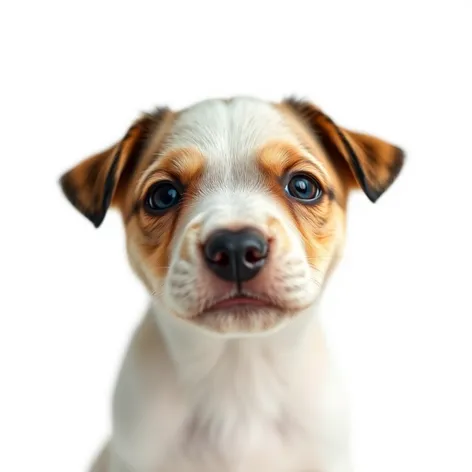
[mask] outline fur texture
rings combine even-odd
[[[344,240],[346,207],[349,191],[358,186],[375,202],[396,178],[403,164],[403,154],[398,148],[379,139],[343,129],[312,104],[293,100],[276,104],[240,97],[227,100],[208,100],[178,112],[163,109],[139,119],[122,140],[105,151],[84,161],[62,177],[63,190],[74,206],[99,227],[110,204],[118,207],[124,219],[130,264],[151,293],[150,309],[135,333],[122,367],[114,397],[112,437],[93,467],[93,472],[263,472],[348,472],[350,468],[346,406],[343,392],[324,342],[317,315],[322,290],[341,255]],[[219,278],[210,270],[202,250],[211,235],[220,230],[237,231],[246,228],[257,230],[269,244],[269,254],[259,275],[239,285]],[[149,211],[149,196],[161,182],[171,182],[182,198],[167,211]],[[308,203],[290,195],[290,180],[299,175],[308,176],[318,189],[319,197]],[[229,307],[223,302],[239,297],[253,302]]]

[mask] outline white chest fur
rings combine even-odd
[[[309,314],[275,333],[256,338],[228,339],[208,336],[167,317],[149,314],[135,335],[121,373],[115,396],[113,450],[134,472],[210,472],[215,471],[240,472],[278,471],[291,472],[335,470],[328,465],[339,455],[339,446],[344,440],[339,390],[334,384],[319,326],[313,314]]]

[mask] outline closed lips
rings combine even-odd
[[[224,300],[220,301],[209,307],[206,311],[213,311],[230,308],[241,307],[264,307],[273,306],[270,302],[263,300],[250,297],[242,296],[234,297]]]

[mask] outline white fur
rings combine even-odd
[[[176,147],[195,146],[199,149],[208,161],[210,168],[225,168],[229,173],[232,169],[229,163],[244,163],[252,160],[254,151],[270,140],[277,139],[297,143],[295,136],[288,126],[282,114],[271,104],[252,98],[239,98],[227,102],[219,100],[209,100],[201,102],[182,112],[174,125],[169,143],[170,148]]]
[[[343,398],[328,357],[315,313],[305,312],[293,323],[274,334],[250,339],[228,339],[201,333],[197,335],[190,325],[152,308],[134,338],[119,379],[114,402],[114,436],[109,447],[115,461],[123,464],[121,470],[191,472],[241,471],[250,472],[266,471],[338,471],[338,462],[346,460],[346,435]]]
[[[255,163],[256,152],[269,141],[276,139],[299,145],[297,138],[286,122],[282,113],[270,104],[251,99],[236,99],[228,102],[215,100],[203,102],[181,113],[173,127],[163,151],[195,145],[206,159],[206,166],[200,192],[175,232],[170,267],[164,281],[153,275],[151,268],[141,267],[154,294],[150,309],[134,336],[123,365],[115,392],[112,438],[94,467],[94,472],[349,472],[345,403],[339,383],[325,346],[317,314],[318,303],[326,272],[336,255],[334,247],[314,271],[307,262],[300,234],[264,186]],[[274,322],[270,329],[256,323],[248,333],[237,326],[219,334],[188,321],[209,300],[230,289],[206,269],[198,247],[214,229],[252,225],[275,240],[270,263],[258,283],[248,283],[250,290],[263,292],[299,312],[295,316]],[[132,242],[128,249],[134,265],[145,266]],[[190,261],[180,259],[183,246],[188,248]],[[282,239],[290,241],[289,247],[281,245]],[[278,221],[276,230],[269,222]],[[152,167],[143,178],[152,174]]]

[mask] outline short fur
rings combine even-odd
[[[207,100],[175,113],[165,108],[137,120],[120,142],[78,164],[61,178],[62,188],[72,204],[98,227],[111,204],[120,209],[125,224],[128,256],[134,271],[148,289],[151,299],[149,310],[134,335],[121,370],[113,401],[113,434],[92,468],[93,472],[264,472],[346,472],[350,471],[348,429],[343,391],[323,338],[318,317],[319,300],[326,283],[342,253],[348,194],[357,185],[375,202],[390,186],[401,170],[405,156],[400,149],[377,138],[343,129],[312,103],[291,99],[278,104],[240,97],[229,100]],[[257,229],[270,244],[269,257],[260,274],[243,284],[244,294],[263,304],[233,309],[213,309],[218,303],[236,295],[236,286],[215,276],[208,268],[201,250],[207,239],[216,230],[249,228]],[[150,214],[145,205],[147,191],[161,180],[175,181],[184,190],[181,202],[164,214]],[[291,174],[299,172],[309,173],[319,184],[323,194],[314,204],[304,204],[287,196],[284,188]]]

